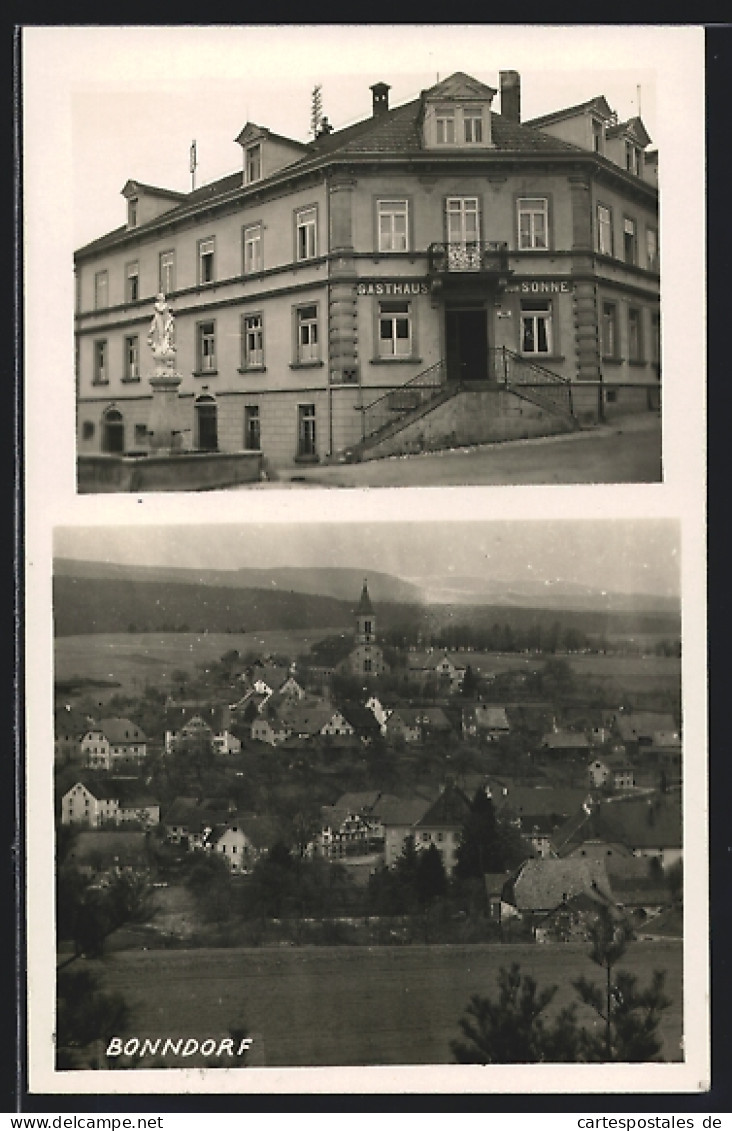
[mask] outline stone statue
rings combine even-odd
[[[175,335],[174,316],[168,305],[164,294],[160,292],[155,303],[155,312],[152,319],[147,339],[154,356],[159,360],[172,359],[175,353]]]

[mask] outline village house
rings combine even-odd
[[[87,759],[82,749],[82,740],[93,724],[93,720],[67,706],[56,711],[54,717],[54,758],[57,763],[63,765],[73,763],[81,763]]]
[[[594,789],[609,789],[615,791],[631,789],[635,786],[635,772],[632,763],[624,756],[611,753],[592,760],[588,766],[588,773],[590,784]]]
[[[465,821],[470,809],[470,802],[464,793],[455,785],[447,784],[436,799],[430,800],[415,798],[403,801],[393,800],[380,807],[379,812],[384,828],[384,859],[386,867],[392,867],[403,850],[407,837],[412,836],[417,851],[425,850],[433,843],[440,853],[447,873],[451,875],[457,860],[457,852]]]
[[[219,826],[225,826],[227,821],[235,810],[235,806],[219,799],[205,799],[199,800],[193,797],[176,797],[163,816],[166,839],[171,843],[181,846],[187,850],[203,849],[215,828]]]
[[[393,709],[385,724],[385,736],[388,742],[403,742],[409,744],[419,744],[422,740],[423,730],[421,721],[422,713],[419,708],[404,706],[398,706]]]
[[[169,704],[166,708],[165,753],[169,756],[181,741],[198,739],[211,744],[216,754],[223,756],[239,754],[241,750],[241,740],[231,732],[232,716],[232,708],[226,705],[201,706],[196,704]]]
[[[263,855],[268,851],[277,840],[279,833],[273,821],[266,817],[259,817],[252,814],[242,814],[232,813],[224,825],[216,826],[205,839],[203,847],[222,857],[233,875],[246,875]]]
[[[82,761],[91,769],[112,771],[131,767],[138,768],[145,760],[147,753],[147,740],[141,729],[127,719],[114,717],[102,719],[84,733],[81,742]]]
[[[553,838],[553,851],[558,856],[565,856],[590,842],[598,842],[606,846],[606,852],[611,853],[614,845],[620,845],[633,855],[647,861],[657,861],[657,865],[664,872],[683,857],[682,823],[680,790],[671,790],[666,793],[655,793],[639,798],[624,798],[592,803],[586,802],[558,829]]]
[[[481,703],[465,704],[462,710],[462,731],[465,738],[477,737],[492,741],[509,734],[511,729],[505,708]]]
[[[354,733],[364,745],[369,745],[376,739],[381,737],[381,728],[374,713],[366,706],[353,702],[344,702],[340,708],[343,717],[351,727]]]
[[[516,871],[504,889],[504,899],[514,907],[524,920],[534,926],[549,914],[579,895],[587,896],[597,901],[612,905],[614,901],[604,862],[577,858],[544,858],[527,860]]]
[[[612,724],[614,731],[626,747],[629,753],[638,752],[643,748],[656,747],[667,747],[680,743],[679,730],[671,713],[644,711],[642,712],[618,712],[614,715]]]
[[[277,719],[261,715],[252,722],[250,731],[252,740],[256,742],[262,742],[273,747],[281,745],[290,737],[291,730],[288,725]]]
[[[158,824],[160,819],[159,802],[144,791],[143,785],[135,779],[114,779],[105,775],[101,778],[89,778],[75,783],[61,798],[61,824],[82,825],[91,828],[127,825],[148,828]]]

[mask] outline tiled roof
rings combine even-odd
[[[453,828],[462,828],[465,820],[470,811],[470,802],[462,790],[453,785],[448,785],[417,822],[417,827],[430,827],[441,826]]]
[[[607,899],[612,899],[612,894],[604,864],[579,858],[556,859],[546,858],[525,861],[512,883],[514,904],[520,910],[538,911],[554,909],[565,899],[569,899],[582,893],[591,893],[596,890]]]
[[[585,841],[597,841],[618,842],[632,849],[682,848],[682,824],[681,801],[679,794],[656,794],[647,798],[602,803],[589,813],[583,809],[573,816],[558,831],[554,838],[554,850],[563,854]]]
[[[672,715],[667,713],[653,712],[635,712],[626,714],[616,714],[615,725],[624,741],[633,741],[639,738],[652,737],[654,733],[673,734],[679,732]]]
[[[548,749],[584,749],[589,748],[590,743],[586,735],[579,733],[564,731],[553,731],[544,735],[542,739],[542,746]]]
[[[612,117],[612,111],[604,96],[600,95],[581,103],[529,119],[525,124],[538,128],[562,119],[576,116],[588,110],[594,110],[604,118]]]
[[[396,798],[391,798],[378,803],[378,815],[384,826],[405,826],[414,827],[420,819],[430,807],[430,801],[418,798],[407,800]]]
[[[505,796],[496,796],[495,803],[499,811],[509,811],[518,817],[552,817],[565,818],[576,811],[587,796],[588,789],[568,787],[548,787],[512,786]]]
[[[135,724],[124,718],[115,717],[100,719],[99,728],[111,744],[122,744],[128,742],[144,743],[146,738],[142,730]]]

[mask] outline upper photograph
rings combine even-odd
[[[279,107],[270,90],[245,77],[228,144],[230,171],[218,177],[199,116],[178,145],[178,173],[170,183],[150,183],[156,150],[168,144],[167,96],[147,100],[144,119],[133,122],[140,100],[132,98],[127,132],[139,132],[139,153],[104,209],[121,220],[74,250],[77,417],[77,490],[81,493],[316,487],[364,487],[661,482],[662,474],[658,154],[642,114],[648,87],[626,79],[624,106],[602,89],[602,71],[578,101],[562,75],[513,69],[435,72],[432,83],[414,91],[414,76],[380,73],[371,81],[298,74],[300,97]],[[93,135],[94,109],[80,100],[81,141]],[[221,122],[213,114],[210,131],[220,146]],[[282,118],[292,120],[292,134],[280,132]]]

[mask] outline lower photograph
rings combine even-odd
[[[125,1069],[123,1088],[139,1070],[192,1070],[215,1087],[224,1070],[305,1067],[513,1065],[683,1065],[686,1051],[683,789],[687,772],[704,775],[703,747],[689,770],[683,720],[679,523],[672,520],[604,520],[300,523],[56,527],[53,536],[55,895],[54,1073],[61,1077]]]

